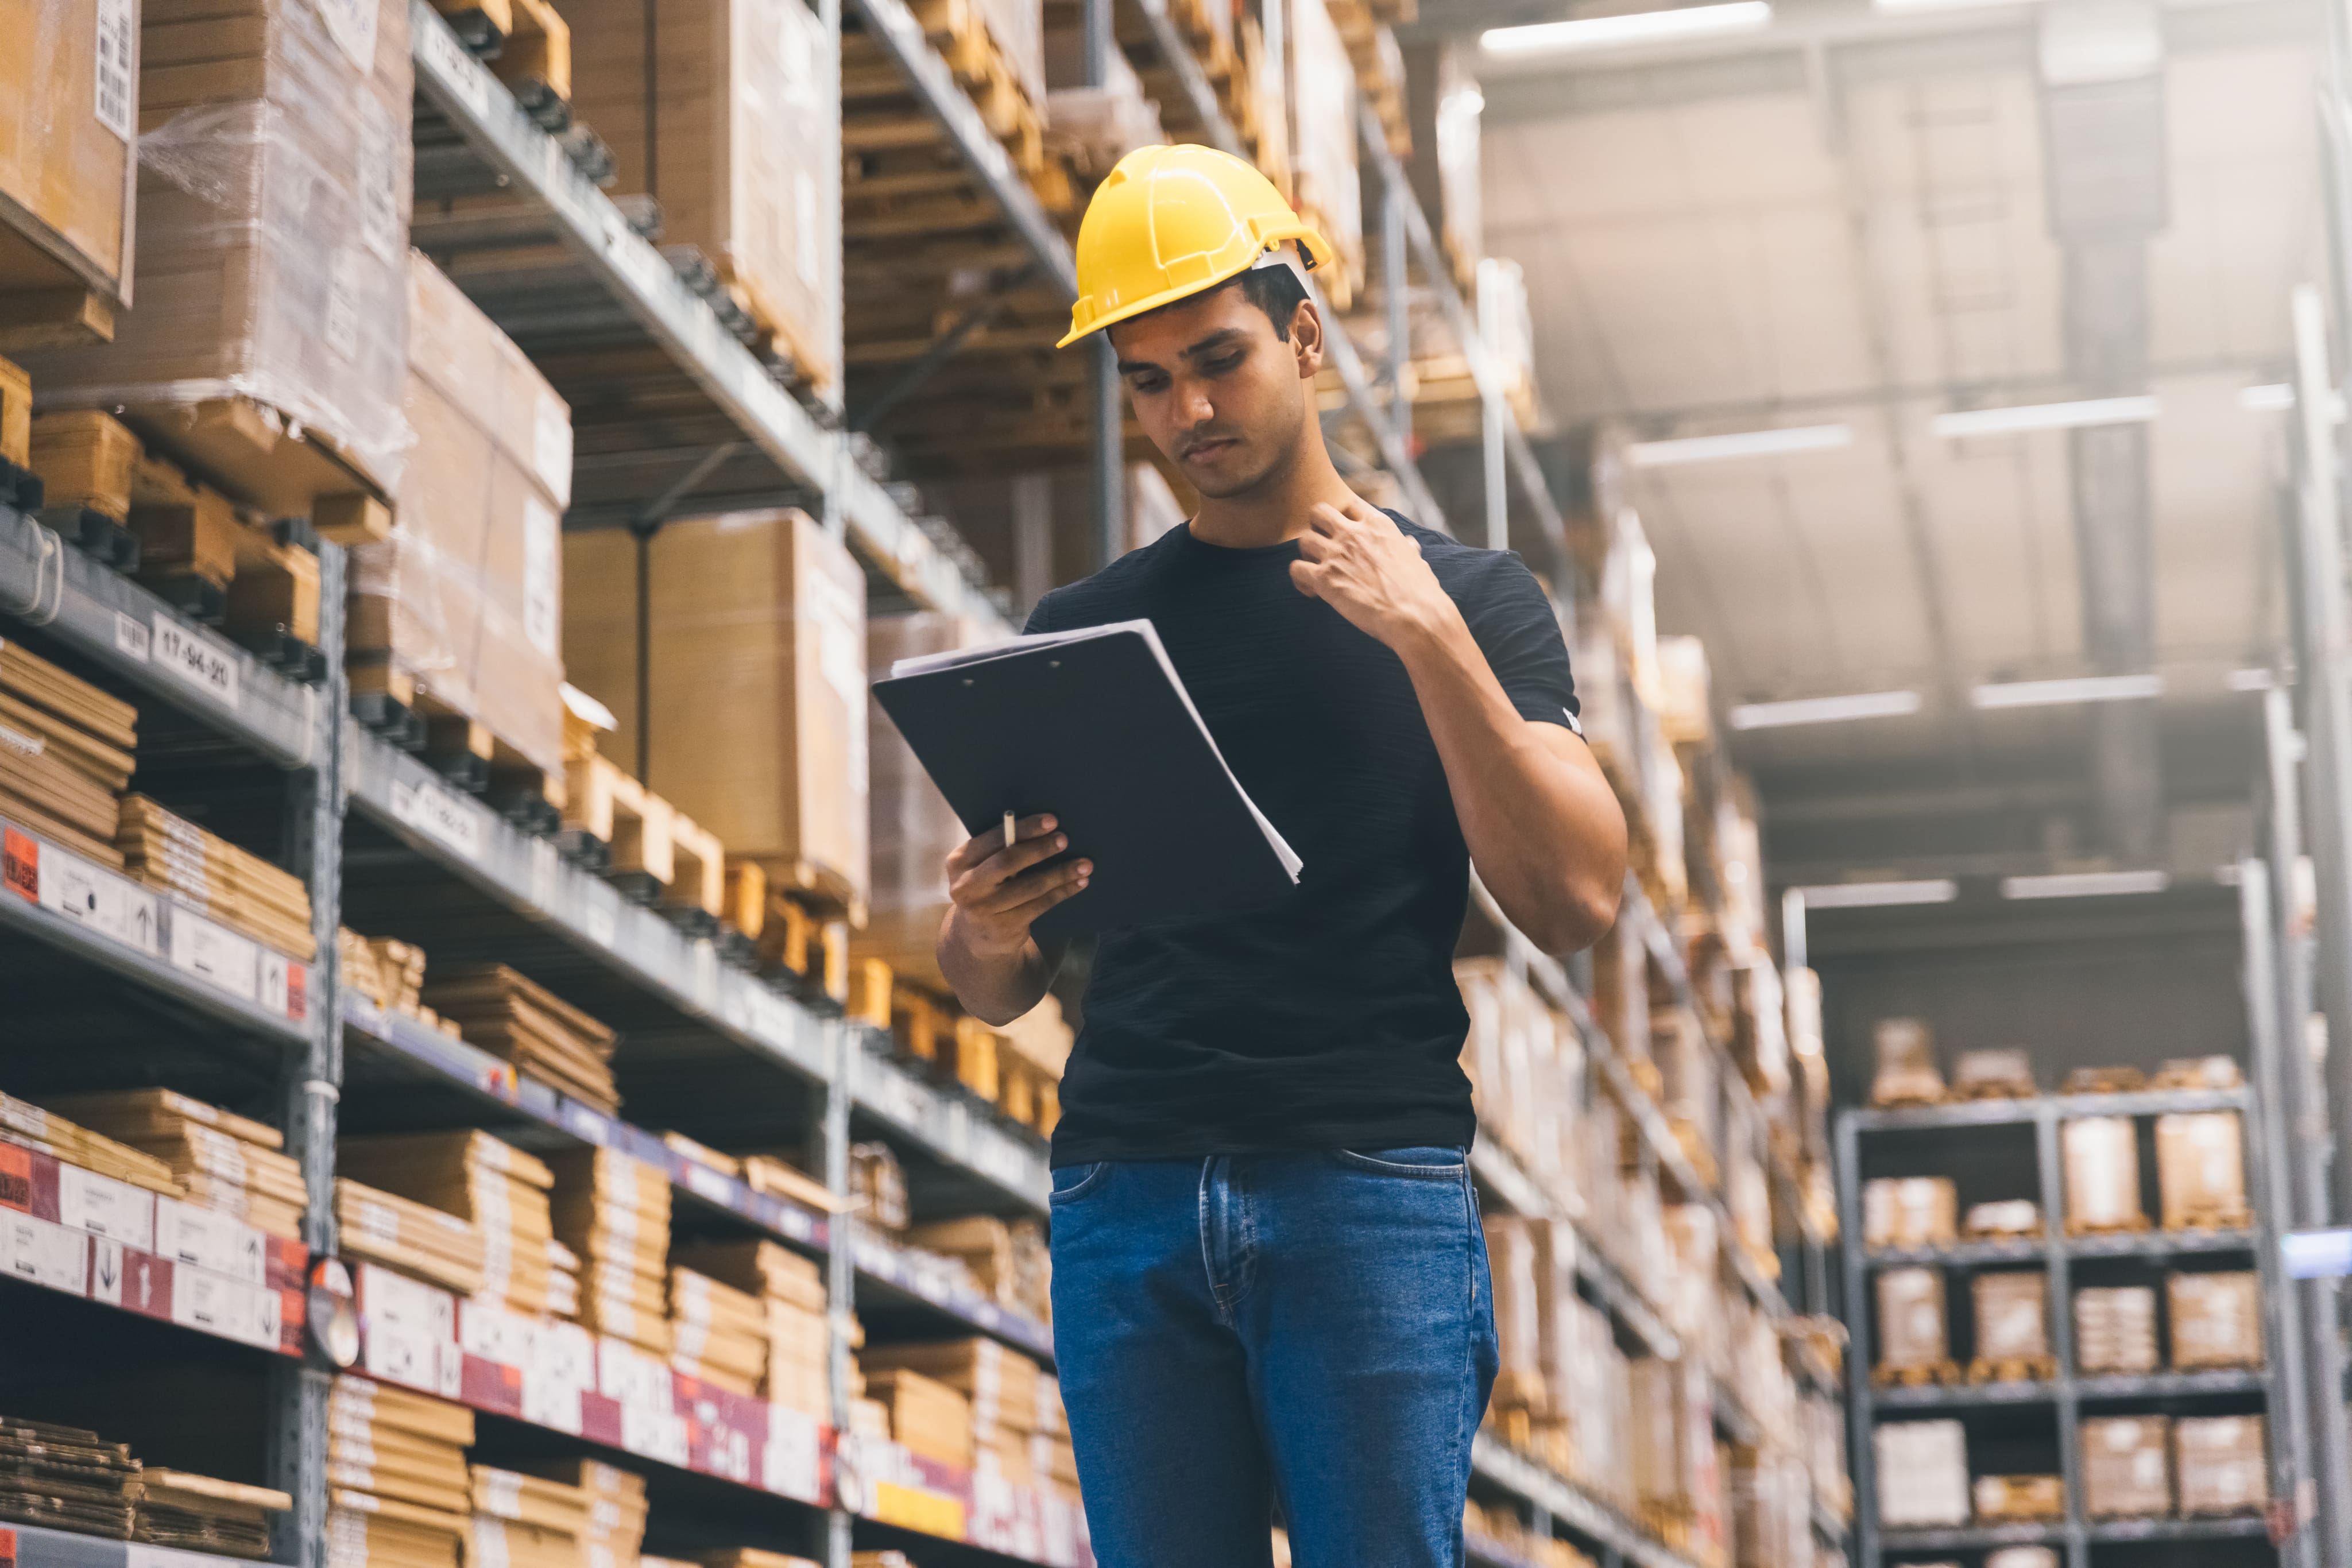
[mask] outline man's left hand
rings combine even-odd
[[[1353,625],[1395,650],[1407,638],[1440,632],[1460,621],[1459,611],[1423,559],[1418,543],[1403,533],[1391,517],[1356,497],[1343,508],[1319,503],[1312,508],[1308,531],[1298,539],[1301,559],[1289,568],[1298,591],[1328,603]]]

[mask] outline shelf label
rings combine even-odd
[[[287,1016],[289,998],[287,970],[289,960],[180,904],[173,905],[169,922],[167,958],[178,968],[239,999],[255,1002],[279,1017]]]
[[[392,786],[392,807],[394,819],[472,862],[480,860],[485,834],[481,809],[427,780],[411,785],[395,779]]]
[[[153,632],[152,649],[153,662],[190,686],[233,711],[240,705],[238,659],[214,638],[182,624],[168,613],[158,611],[152,616]]]
[[[586,1106],[567,1099],[560,1103],[559,1119],[566,1131],[588,1143],[600,1146],[605,1145],[610,1139],[611,1124],[606,1118]]]
[[[768,1428],[763,1448],[761,1483],[765,1490],[813,1502],[821,1501],[821,1432],[818,1421],[806,1413],[772,1403],[768,1407]]]
[[[683,1160],[685,1186],[711,1203],[723,1207],[731,1207],[733,1200],[733,1186],[721,1173],[712,1170],[694,1159]]]
[[[86,925],[109,939],[152,956],[160,954],[159,922],[155,894],[126,879],[52,846],[47,857],[47,875],[38,878],[37,898],[41,907]]]
[[[13,828],[0,829],[0,885],[29,901],[37,902],[39,894],[39,842]]]
[[[254,1286],[195,1267],[175,1267],[172,1272],[171,1320],[183,1326],[197,1329],[267,1349],[276,1349],[281,1338],[281,1299],[278,1291]]]
[[[127,613],[117,610],[113,618],[113,641],[118,652],[140,663],[150,663],[152,636],[149,627]]]

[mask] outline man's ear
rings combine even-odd
[[[1295,308],[1289,335],[1301,380],[1311,380],[1318,373],[1324,361],[1326,346],[1318,310],[1312,298],[1301,298]]]

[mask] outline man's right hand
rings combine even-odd
[[[1001,825],[968,841],[950,854],[946,865],[953,909],[949,926],[973,956],[984,958],[1020,956],[1027,946],[1032,924],[1043,914],[1087,887],[1093,868],[1091,862],[1082,859],[1046,868],[1040,864],[1068,847],[1052,815],[1019,819],[1013,841],[1008,846]]]

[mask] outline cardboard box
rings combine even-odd
[[[1353,65],[1324,0],[1298,0],[1289,14],[1288,62],[1291,75],[1292,162],[1296,179],[1295,205],[1339,252],[1314,274],[1336,300],[1349,298],[1365,277],[1364,227],[1358,157],[1358,85]]]
[[[2146,1228],[2140,1194],[2140,1171],[2136,1127],[2131,1116],[2074,1118],[2063,1124],[2062,1137],[2065,1197],[2065,1222],[2070,1231],[2122,1231]]]
[[[1872,1431],[1881,1525],[1888,1529],[1965,1525],[1971,1517],[1971,1500],[1964,1428],[1958,1420],[1883,1422]]]
[[[1972,1484],[1972,1498],[1977,1519],[1986,1523],[2058,1519],[2064,1514],[2064,1486],[2062,1475],[1990,1475],[1977,1478]]]
[[[2076,1356],[2080,1370],[2085,1374],[2135,1375],[2154,1372],[2158,1366],[2155,1292],[2148,1287],[2079,1288],[2074,1300]]]
[[[530,766],[559,779],[564,774],[561,517],[571,495],[571,411],[514,343],[424,256],[411,252],[408,277],[408,371],[403,408],[417,441],[395,497],[391,537],[353,550],[348,646],[354,664],[382,664],[412,680],[436,703],[478,722]]]
[[[1907,1268],[1882,1271],[1877,1281],[1881,1369],[1891,1371],[1936,1368],[1949,1360],[1947,1305],[1943,1275],[1938,1269]]]
[[[2257,1415],[2180,1418],[2174,1423],[2174,1448],[2179,1512],[2184,1516],[2246,1514],[2262,1512],[2269,1498],[2264,1416]]]
[[[1916,1019],[1889,1019],[1877,1021],[1873,1032],[1875,1066],[1869,1101],[1874,1105],[1940,1102],[1945,1091],[1944,1080],[1935,1061],[1933,1036],[1925,1021]]]
[[[1453,267],[1457,282],[1468,283],[1484,251],[1480,157],[1483,101],[1467,44],[1449,39],[1414,44],[1405,48],[1406,105],[1413,141],[1409,170],[1414,192]]]
[[[841,312],[838,74],[815,14],[794,0],[567,0],[562,9],[572,30],[572,113],[596,129],[614,158],[612,194],[650,193],[660,201],[663,245],[693,246],[746,298],[761,326],[778,334],[800,376],[819,386],[835,386],[842,374],[834,327]]]
[[[2181,1371],[2222,1367],[2256,1368],[2263,1364],[2264,1346],[2259,1275],[2252,1271],[2171,1273],[2166,1281],[2173,1367]]]
[[[858,954],[884,958],[898,976],[938,991],[949,989],[936,961],[936,940],[949,907],[945,859],[970,836],[881,707],[868,696],[866,721],[870,746],[868,813],[871,855],[870,921],[856,945]],[[965,618],[939,612],[873,616],[866,622],[866,668],[872,679],[884,677],[896,661],[974,646],[985,639],[980,626]]]
[[[0,55],[0,349],[103,339],[114,330],[113,308],[131,303],[131,241],[137,164],[139,9],[137,0],[92,5],[87,0],[7,0],[0,5],[0,35],[12,42]],[[85,296],[93,289],[100,298],[94,308]]]
[[[1943,1176],[1871,1179],[1864,1186],[1864,1246],[1873,1249],[1905,1249],[1932,1246],[1956,1240],[1958,1205],[1956,1183]]]
[[[348,475],[341,489],[387,489],[397,482],[409,437],[400,406],[404,373],[413,73],[404,0],[364,0],[322,7],[303,0],[215,0],[201,8],[149,5],[140,37],[137,308],[121,317],[110,346],[43,350],[27,361],[47,408],[129,406],[131,423],[151,434],[173,410],[168,443],[214,453],[268,448],[296,424]],[[320,488],[303,482],[300,507],[281,507],[262,483],[242,497],[281,515],[303,513]],[[110,7],[67,5],[84,16]]]
[[[2040,1359],[2050,1355],[2047,1313],[2047,1281],[2044,1270],[1979,1273],[1971,1281],[1975,1355],[1983,1360]]]
[[[2156,1145],[2162,1224],[2166,1229],[2239,1228],[2252,1223],[2247,1201],[2241,1115],[2235,1110],[2205,1113],[2164,1114],[2156,1119]]]
[[[905,1369],[886,1369],[867,1375],[867,1394],[888,1409],[891,1437],[915,1454],[963,1470],[972,1468],[974,1435],[971,1403],[961,1393],[919,1374]]]
[[[2085,1418],[2081,1424],[2082,1472],[2086,1515],[2093,1519],[2165,1517],[2172,1509],[2168,1416],[2145,1415]]]
[[[646,784],[719,839],[730,855],[758,861],[772,883],[787,889],[810,885],[862,904],[869,889],[865,573],[846,548],[803,513],[786,508],[670,522],[652,542],[650,699],[655,715]],[[572,586],[564,625],[564,662],[571,682],[608,705],[619,722],[604,750],[632,761],[638,754],[635,541],[619,530],[564,537],[564,580]]]
[[[2060,1557],[2055,1549],[2046,1546],[2032,1545],[2003,1548],[1989,1554],[1985,1560],[1985,1568],[2060,1568]]]

